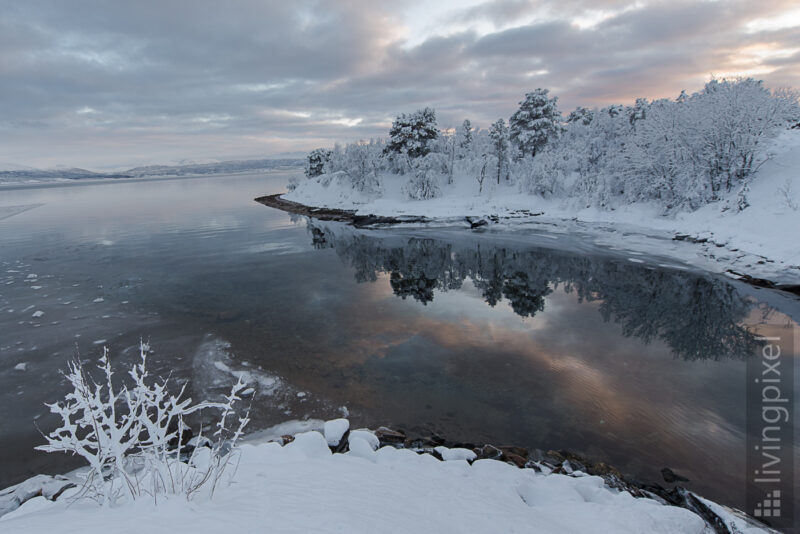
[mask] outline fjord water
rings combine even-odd
[[[76,465],[75,459],[33,451],[55,423],[43,403],[60,399],[66,388],[59,371],[77,351],[86,362],[97,357],[106,345],[119,366],[134,361],[140,337],[150,341],[152,371],[179,384],[188,381],[194,399],[220,394],[240,375],[255,386],[251,431],[291,419],[349,416],[354,426],[387,425],[420,434],[435,433],[454,441],[573,450],[646,481],[660,482],[659,469],[667,466],[693,480],[688,487],[719,501],[741,507],[744,493],[745,357],[758,348],[754,333],[786,332],[796,325],[796,302],[771,292],[759,291],[680,266],[595,245],[587,238],[539,229],[528,235],[449,229],[357,230],[342,224],[310,221],[259,205],[252,198],[283,190],[287,172],[261,174],[0,190],[0,482],[1,488],[39,472],[62,472]]]

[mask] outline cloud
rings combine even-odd
[[[210,1],[113,3],[100,1],[57,2],[51,1],[6,4],[0,24],[0,160],[42,166],[59,164],[95,166],[149,163],[196,157],[253,157],[284,150],[305,150],[321,144],[385,135],[387,122],[396,114],[429,105],[437,108],[442,126],[453,125],[468,117],[481,126],[500,117],[510,116],[524,92],[539,86],[552,88],[563,108],[677,95],[681,89],[697,90],[712,72],[723,75],[753,74],[776,86],[800,84],[800,21],[792,22],[792,2],[645,2],[568,0],[564,2],[504,0],[463,7],[444,2],[434,18],[421,20],[420,2],[327,2],[308,0],[288,3],[242,0],[228,5]],[[426,28],[412,35],[408,27]]]

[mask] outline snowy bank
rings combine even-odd
[[[479,459],[469,464],[467,451],[440,447],[436,450],[446,461],[410,450],[385,446],[378,449],[378,440],[374,433],[359,429],[348,433],[348,453],[332,454],[329,441],[345,430],[346,422],[340,419],[326,426],[327,438],[315,430],[298,434],[285,445],[275,442],[242,445],[240,461],[233,484],[219,488],[212,499],[196,497],[189,501],[183,496],[160,497],[158,504],[146,498],[112,507],[101,507],[91,501],[70,499],[79,490],[70,488],[55,502],[37,496],[0,519],[0,528],[3,532],[104,534],[112,524],[114,532],[127,533],[152,532],[254,532],[258,531],[293,532],[522,532],[705,533],[714,531],[700,516],[684,508],[666,505],[653,498],[635,498],[628,492],[609,487],[602,478],[574,471],[570,474],[547,474],[549,469],[518,468],[502,461]],[[745,532],[764,531],[720,506],[727,528]]]
[[[371,195],[353,189],[348,177],[343,172],[299,180],[295,189],[281,198],[308,206],[355,211],[359,215],[375,215],[385,217],[425,217],[443,224],[453,224],[466,218],[482,218],[491,228],[536,230],[555,224],[570,232],[574,227],[583,232],[592,232],[610,245],[646,253],[672,254],[676,259],[716,272],[734,271],[787,284],[800,284],[800,244],[795,237],[800,224],[800,129],[791,129],[769,141],[768,158],[751,178],[747,197],[750,205],[739,212],[737,206],[737,193],[733,192],[721,200],[706,205],[692,212],[679,212],[664,216],[662,206],[646,203],[623,205],[613,210],[581,206],[577,200],[521,193],[517,186],[503,183],[484,185],[480,194],[478,182],[468,176],[443,185],[441,196],[425,200],[411,200],[403,192],[403,176],[386,175],[381,190]],[[675,240],[693,242],[693,246],[670,252],[664,243]]]

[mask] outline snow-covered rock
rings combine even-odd
[[[472,450],[461,448],[449,448],[441,446],[437,446],[434,450],[439,453],[444,461],[452,461],[461,460],[470,461],[474,460],[477,456]]]
[[[65,477],[61,476],[37,475],[18,484],[2,490],[0,490],[0,517],[18,508],[30,500],[35,498],[52,501],[59,497],[64,491],[75,486],[73,482]],[[0,527],[0,531],[4,530]]]
[[[367,442],[373,450],[377,450],[379,448],[380,442],[377,436],[372,432],[368,430],[358,429],[360,430],[354,430],[350,432],[349,439],[352,442],[353,439],[361,439]]]
[[[333,420],[324,422],[323,432],[329,446],[333,447],[338,446],[343,436],[349,429],[349,420],[342,418]]]

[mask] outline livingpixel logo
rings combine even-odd
[[[747,470],[746,509],[754,517],[774,528],[782,530],[794,528],[794,353],[793,349],[794,333],[790,331],[787,335],[755,338],[759,345],[757,352],[747,361]]]

